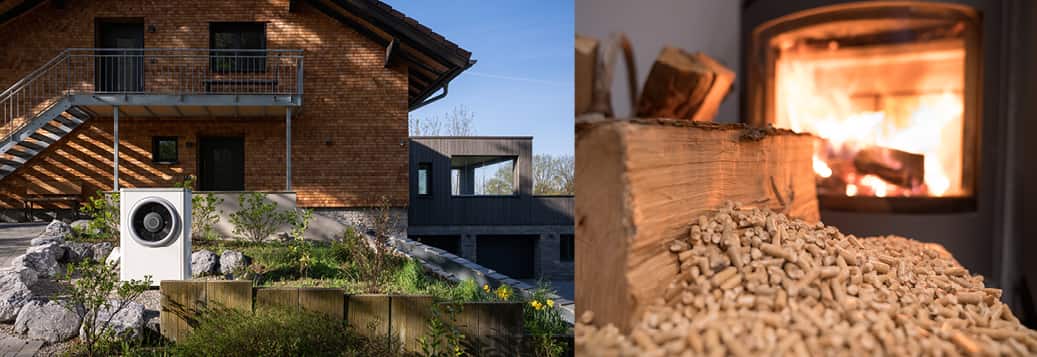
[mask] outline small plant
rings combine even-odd
[[[531,347],[534,356],[543,357],[559,357],[565,350],[565,346],[555,338],[567,332],[568,327],[555,307],[555,301],[549,297],[553,292],[545,283],[540,282],[530,295],[530,299],[524,308],[524,321],[527,331],[531,337]]]
[[[392,214],[390,203],[387,197],[382,196],[379,205],[371,212],[374,217],[372,239],[368,239],[349,227],[344,234],[342,241],[332,246],[337,255],[342,255],[340,261],[342,270],[351,270],[355,272],[359,281],[363,282],[365,291],[375,293],[380,292],[380,282],[396,266],[403,264],[403,259],[394,255],[390,243],[396,224],[396,217]]]
[[[215,226],[219,221],[221,212],[217,207],[224,202],[223,198],[216,197],[213,193],[206,193],[202,194],[194,194],[192,197],[192,236],[200,240],[211,241],[219,238],[215,231]]]
[[[275,232],[280,225],[291,223],[292,217],[292,212],[277,210],[277,204],[266,199],[264,194],[257,192],[251,192],[239,195],[240,209],[229,216],[230,221],[234,226],[233,233],[238,236],[254,243],[260,243]]]
[[[494,294],[499,301],[505,302],[510,301],[514,294],[514,289],[506,284],[502,284],[495,289]]]
[[[300,239],[292,241],[288,248],[288,250],[292,260],[296,263],[299,277],[303,278],[307,277],[307,273],[313,262],[313,259],[311,253],[310,245],[307,241]]]
[[[216,207],[224,202],[223,198],[216,197],[213,193],[192,193],[192,238],[196,240],[207,241],[215,240],[217,237],[214,227],[219,221],[219,217],[222,212]],[[182,182],[175,184],[176,187],[188,189],[194,189],[195,177],[188,174]]]
[[[88,356],[94,356],[98,353],[97,348],[99,343],[111,344],[116,339],[110,328],[111,319],[137,298],[152,284],[150,276],[143,280],[120,281],[118,270],[112,265],[86,260],[80,263],[67,266],[68,286],[68,299],[62,301],[65,307],[78,315],[82,322],[83,338],[81,342]],[[99,313],[103,309],[109,316],[102,321],[98,320]],[[79,279],[73,279],[73,273],[78,273]]]
[[[289,233],[289,238],[299,241],[304,239],[305,232],[307,231],[313,217],[313,210],[309,209],[296,209],[290,216],[291,231]]]
[[[426,278],[419,263],[412,259],[407,259],[399,269],[394,273],[394,283],[403,293],[412,294],[419,294],[427,285]]]
[[[418,343],[419,343],[421,356],[430,357],[459,357],[465,355],[466,351],[461,342],[464,340],[465,336],[457,327],[457,322],[456,317],[461,308],[461,305],[453,304],[433,304],[431,308],[431,316],[427,323],[428,330],[428,334],[419,338]],[[449,321],[444,321],[444,311],[441,310],[441,305],[444,310]]]
[[[119,225],[120,217],[120,197],[118,192],[108,193],[99,190],[81,206],[80,211],[91,218],[87,225],[86,233],[96,235],[99,240],[116,241],[119,236],[120,229]]]

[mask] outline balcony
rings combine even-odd
[[[120,106],[123,114],[140,117],[209,116],[255,116],[284,115],[286,107],[297,107],[302,104],[303,82],[303,56],[301,50],[228,50],[165,48],[118,49],[77,48],[65,50],[53,59],[0,94],[0,135],[10,133],[60,100],[67,98],[70,104],[103,116],[111,111],[111,106]]]
[[[242,50],[131,48],[108,49],[90,48],[77,48],[65,50],[0,94],[0,179],[12,173],[32,158],[91,118],[113,117],[113,133],[114,189],[118,189],[119,115],[134,117],[285,117],[287,189],[291,189],[291,118],[294,110],[302,105],[303,83],[303,56],[301,50]]]

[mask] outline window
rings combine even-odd
[[[489,195],[502,196],[508,196],[517,194],[518,180],[518,174],[516,168],[517,157],[511,156],[452,156],[451,161],[451,193],[455,196]]]
[[[255,50],[266,50],[266,35],[264,23],[235,22],[219,22],[210,24],[210,48],[214,50],[253,50],[253,51],[212,51],[211,56],[211,63],[212,71],[225,73],[262,72],[266,72],[266,51],[254,51]]]
[[[431,163],[418,163],[417,180],[417,194],[420,196],[429,196],[431,193]]]
[[[559,260],[565,262],[570,262],[574,261],[574,254],[575,250],[574,243],[574,235],[570,234],[563,234],[559,236],[560,244],[560,250],[559,248],[560,255]]]
[[[152,156],[152,160],[154,163],[165,164],[173,164],[178,163],[178,152],[177,137],[153,137]]]

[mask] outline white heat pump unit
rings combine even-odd
[[[134,279],[142,280],[147,276],[151,276],[153,285],[158,285],[161,280],[185,280],[191,278],[191,190],[176,188],[137,188],[120,190],[120,268],[120,276],[123,281]]]

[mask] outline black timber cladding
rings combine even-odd
[[[472,226],[573,225],[573,196],[536,196],[532,194],[532,137],[411,137],[409,145],[409,187],[410,197],[408,226]],[[515,196],[452,196],[451,191],[451,156],[507,156],[518,157],[515,164],[518,184]],[[417,196],[417,169],[422,162],[431,164],[431,196]]]

